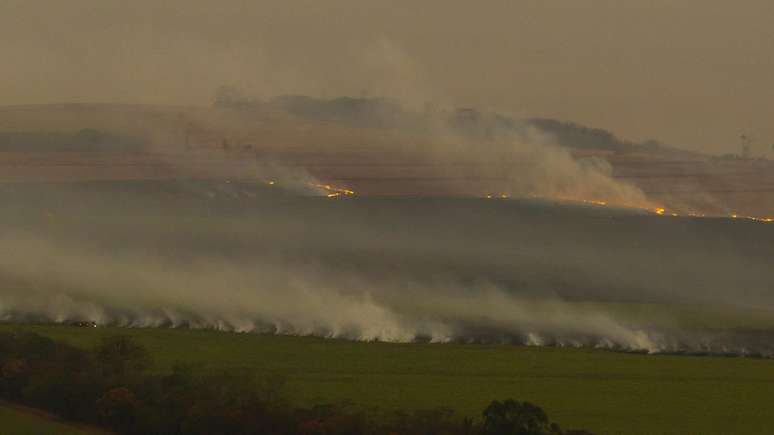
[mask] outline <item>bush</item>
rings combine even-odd
[[[483,426],[483,434],[488,435],[546,435],[561,434],[561,431],[557,425],[550,424],[546,413],[540,408],[528,402],[519,402],[509,399],[502,402],[494,400],[483,412],[484,421]]]

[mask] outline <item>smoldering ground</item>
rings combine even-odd
[[[672,218],[639,212],[529,200],[497,200],[449,198],[329,198],[302,195],[259,183],[164,181],[92,183],[68,185],[27,184],[2,186],[3,197],[0,312],[4,320],[93,321],[126,326],[181,326],[392,341],[495,341],[556,345],[586,345],[649,351],[721,352],[770,354],[773,346],[768,326],[706,322],[697,324],[669,314],[635,319],[616,307],[643,304],[666,307],[722,307],[729,313],[757,313],[765,318],[774,307],[774,274],[767,260],[774,254],[773,227],[755,222],[714,219]]]

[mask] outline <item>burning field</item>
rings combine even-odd
[[[101,325],[186,327],[399,342],[501,342],[536,345],[602,347],[626,351],[774,355],[774,322],[769,320],[774,301],[769,287],[774,278],[769,259],[774,255],[774,226],[757,220],[716,217],[665,216],[663,212],[540,199],[361,197],[348,189],[322,184],[268,182],[165,181],[105,182],[66,184],[8,184],[0,189],[4,211],[0,275],[4,289],[0,302],[0,315],[4,321],[94,321]]]
[[[123,434],[176,433],[389,434],[656,434],[772,433],[774,418],[774,217],[773,2],[590,2],[320,2],[173,0],[43,2],[0,0],[0,368],[0,398]]]
[[[97,105],[6,108],[1,112],[8,132],[0,136],[2,254],[0,258],[0,318],[6,321],[83,322],[121,326],[170,326],[399,342],[495,342],[555,346],[589,346],[640,352],[774,355],[773,309],[774,208],[767,192],[770,162],[721,161],[675,150],[620,143],[618,151],[571,148],[528,123],[479,120],[474,129],[431,114],[418,115],[396,126],[378,128],[300,117],[265,107],[249,111]]]
[[[0,316],[4,321],[86,322],[122,326],[170,326],[399,342],[495,342],[555,346],[589,346],[650,353],[774,354],[773,294],[774,218],[769,161],[720,160],[667,148],[612,141],[615,150],[567,146],[532,122],[485,116],[472,125],[443,113],[414,115],[384,127],[385,118],[369,118],[366,126],[346,120],[311,119],[260,105],[249,110],[102,105],[8,107],[0,111],[7,132],[0,132],[1,200]],[[571,126],[575,139],[586,140],[584,130]]]
[[[574,141],[565,142],[525,120],[498,127],[486,123],[463,127],[426,114],[402,126],[372,127],[339,120],[305,118],[261,106],[250,110],[103,105],[0,108],[0,331],[36,332],[86,348],[115,333],[133,337],[152,350],[162,372],[183,363],[287,378],[288,399],[311,406],[355,399],[358,406],[415,411],[444,405],[475,418],[493,397],[522,397],[537,401],[564,421],[602,433],[698,433],[764,432],[770,426],[771,376],[768,359],[717,356],[774,357],[774,182],[772,161],[720,158],[624,142],[607,135],[608,148],[576,146],[586,130],[570,125]]]

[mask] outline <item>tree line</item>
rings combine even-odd
[[[583,430],[563,430],[536,405],[512,400],[494,401],[483,411],[480,419],[468,419],[446,408],[410,412],[400,411],[379,413],[354,410],[342,405],[295,406],[281,396],[279,383],[259,379],[247,371],[234,370],[220,372],[179,365],[164,373],[152,369],[152,358],[148,351],[127,336],[105,337],[95,349],[85,350],[38,334],[23,332],[0,332],[0,398],[43,409],[69,420],[96,424],[120,434],[207,435],[223,434],[336,435],[589,435]]]

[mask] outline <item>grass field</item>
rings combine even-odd
[[[512,398],[531,401],[545,408],[552,418],[567,427],[581,427],[602,434],[713,434],[770,433],[774,423],[774,361],[763,359],[628,354],[589,349],[581,349],[480,345],[362,343],[306,337],[270,336],[190,330],[87,328],[34,325],[0,325],[0,330],[20,329],[33,331],[85,347],[93,346],[103,335],[129,334],[149,349],[155,357],[158,370],[165,370],[175,363],[183,361],[220,369],[248,368],[263,376],[284,380],[284,393],[293,401],[302,404],[329,403],[350,399],[361,406],[385,409],[416,409],[446,406],[475,417],[491,399]]]
[[[0,435],[106,435],[108,432],[90,428],[85,426],[67,424],[54,420],[47,416],[33,412],[0,402]]]

